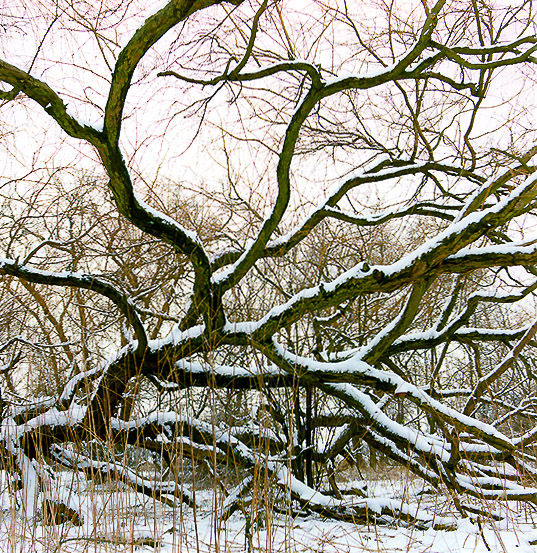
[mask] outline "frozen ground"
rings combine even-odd
[[[132,552],[189,553],[279,552],[308,553],[402,552],[421,553],[480,552],[537,553],[537,525],[537,508],[517,503],[474,506],[494,510],[503,520],[485,521],[476,515],[465,519],[459,516],[448,498],[437,494],[418,495],[419,484],[405,479],[399,472],[388,477],[376,480],[368,489],[377,496],[405,499],[431,514],[451,518],[454,530],[419,530],[415,528],[377,525],[372,522],[366,525],[324,520],[320,517],[290,517],[263,512],[261,528],[254,526],[249,532],[244,513],[237,513],[224,523],[219,515],[221,508],[211,489],[197,494],[198,507],[195,512],[187,507],[171,508],[133,492],[118,488],[113,482],[97,488],[80,486],[78,497],[71,492],[71,503],[78,501],[85,517],[84,525],[77,527],[70,523],[54,526],[44,526],[36,519],[30,525],[14,512],[12,497],[4,492],[0,525],[0,553]],[[250,507],[249,516],[256,508]]]

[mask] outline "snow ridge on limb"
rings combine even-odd
[[[348,360],[330,363],[318,361],[296,355],[275,344],[273,360],[281,359],[281,368],[301,374],[304,379],[310,377],[330,385],[335,390],[339,390],[349,398],[353,397],[360,403],[367,400],[368,409],[374,409],[374,405],[353,384],[370,383],[379,390],[386,391],[403,395],[425,410],[434,414],[448,423],[456,425],[460,431],[468,431],[491,446],[510,452],[515,448],[511,440],[492,426],[464,414],[431,397],[422,389],[405,380],[400,376],[392,372],[376,369],[363,360],[361,351]]]
[[[380,157],[342,181],[306,218],[293,229],[284,235],[270,240],[259,258],[283,256],[310,234],[313,229],[324,219],[328,217],[347,221],[364,226],[376,225],[411,214],[416,215],[435,215],[443,219],[452,220],[454,216],[451,212],[456,212],[460,209],[460,205],[444,205],[427,202],[415,204],[410,207],[390,210],[376,214],[368,214],[362,213],[358,215],[346,212],[339,208],[338,203],[348,192],[365,184],[415,175],[437,170],[445,173],[474,179],[478,178],[475,174],[469,173],[460,167],[434,162],[422,162],[406,163],[389,159],[385,155]],[[240,250],[218,252],[212,256],[211,261],[214,270],[236,262],[241,254]],[[224,278],[232,268],[227,269],[214,275],[213,280],[217,283]]]
[[[132,325],[135,332],[138,343],[137,351],[143,352],[147,345],[147,336],[144,326],[137,313],[134,305],[125,294],[108,282],[94,275],[70,272],[58,273],[44,271],[21,265],[15,260],[0,258],[0,274],[15,276],[28,282],[58,286],[66,286],[94,291],[108,298],[113,302]]]
[[[451,267],[458,256],[468,259],[468,266],[464,263],[457,264],[461,272],[474,268],[472,263],[481,250],[465,250],[464,247],[523,211],[534,201],[537,194],[536,186],[537,176],[531,175],[507,196],[494,205],[475,213],[471,213],[450,225],[446,229],[417,248],[411,253],[391,265],[383,266],[378,265],[371,267],[364,264],[357,265],[330,282],[302,290],[284,304],[274,308],[262,319],[255,323],[236,324],[235,328],[250,333],[272,335],[279,322],[283,326],[293,322],[305,312],[335,306],[361,293],[395,290],[422,278],[452,271]],[[483,251],[484,255],[478,258],[481,267],[489,267],[514,264],[527,265],[537,262],[537,245],[521,246],[509,245],[486,247]]]
[[[125,433],[133,435],[141,433],[145,439],[152,439],[163,447],[191,448],[196,456],[218,457],[232,455],[235,460],[252,469],[256,466],[256,459],[260,452],[251,450],[248,446],[230,433],[231,429],[227,430],[187,417],[181,417],[175,412],[154,414],[149,417],[141,418],[128,422],[118,420],[114,422],[113,427],[118,436]],[[329,496],[305,484],[292,475],[285,464],[270,457],[265,457],[263,463],[267,470],[280,486],[288,490],[299,503],[303,512],[313,512],[343,520],[369,520],[377,517],[379,522],[394,519],[410,525],[417,525],[421,528],[450,526],[451,521],[440,517],[432,517],[424,512],[401,505],[399,501],[382,498],[351,498],[343,500]],[[225,512],[227,517],[236,509],[238,504],[248,500],[246,491],[251,484],[251,479],[246,478],[243,484],[229,494],[225,504]],[[103,470],[110,470],[109,466],[103,467],[99,466],[94,467]],[[162,501],[161,496],[156,496]]]
[[[75,138],[86,140],[95,146],[101,140],[101,133],[94,127],[80,123],[76,118],[69,113],[66,105],[57,93],[47,84],[19,68],[0,59],[0,81],[7,83],[12,86],[12,90],[8,94],[8,100],[13,99],[21,92],[39,104],[58,124],[67,134]]]
[[[51,452],[54,459],[65,467],[79,471],[88,475],[90,479],[95,479],[96,474],[106,478],[118,479],[137,491],[172,507],[176,507],[176,499],[194,508],[195,502],[192,496],[183,484],[172,481],[158,482],[151,478],[144,477],[123,463],[112,460],[106,461],[99,461],[83,455],[79,452],[74,453],[56,443]]]

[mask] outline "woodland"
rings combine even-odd
[[[168,506],[196,507],[196,488],[210,484],[221,491],[223,517],[246,512],[312,513],[339,520],[442,526],[426,512],[369,492],[367,488],[346,486],[345,473],[385,464],[404,467],[435,493],[445,493],[462,515],[476,511],[470,500],[537,502],[537,374],[536,370],[537,208],[535,72],[537,42],[535,7],[531,1],[461,0],[416,1],[280,0],[171,0],[167,3],[111,0],[28,0],[0,5],[0,387],[1,395],[0,462],[19,516],[82,524],[76,505],[53,494],[55,480],[67,471],[92,481],[110,477]]]

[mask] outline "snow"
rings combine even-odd
[[[259,74],[259,72],[267,72],[276,71],[283,66],[287,68],[293,68],[293,66],[296,66],[296,70],[300,70],[304,65],[313,67],[317,69],[311,62],[306,59],[294,58],[296,59],[279,61],[271,64],[267,64],[257,69],[253,70],[241,71],[239,75],[246,77]],[[231,68],[230,73],[235,69]]]
[[[282,371],[273,365],[262,368],[256,365],[250,365],[248,368],[244,367],[221,365],[211,364],[209,368],[207,364],[186,360],[179,360],[176,364],[176,368],[192,373],[202,373],[210,372],[211,374],[232,377],[244,377],[266,375],[281,375]]]
[[[391,64],[373,71],[370,71],[366,73],[357,74],[351,73],[347,75],[341,75],[326,82],[326,86],[331,86],[348,79],[367,80],[375,79],[384,75],[387,75],[396,70],[401,63],[404,63],[407,58],[418,45],[417,41],[401,55]],[[437,52],[433,52],[426,54],[422,54],[414,65],[420,64],[427,60],[432,60],[437,54]],[[413,70],[414,66],[410,66],[407,71],[411,72]]]
[[[67,410],[61,411],[54,407],[21,424],[16,424],[13,418],[6,418],[2,423],[0,430],[0,440],[7,442],[14,440],[20,440],[24,434],[42,426],[74,426],[82,420],[86,412],[87,407],[83,407],[72,403]]]
[[[166,346],[178,345],[181,343],[190,339],[198,337],[202,335],[205,329],[204,324],[189,328],[185,331],[181,331],[178,326],[175,326],[167,336],[161,339],[156,339],[148,341],[148,350],[155,352]]]
[[[243,252],[237,260],[232,264],[228,266],[221,269],[214,274],[211,279],[213,283],[217,285],[223,282],[234,272],[236,268],[245,258],[250,251],[255,242],[252,240],[248,240],[246,244]],[[264,220],[263,224],[265,224],[267,220],[268,216]],[[218,257],[218,255],[212,257],[214,259]]]
[[[59,403],[70,400],[72,396],[74,391],[78,384],[86,379],[89,379],[93,376],[97,375],[102,372],[103,368],[110,364],[110,360],[108,360],[103,365],[98,367],[78,374],[72,377],[66,385],[63,390],[59,400]]]
[[[401,497],[411,497],[413,510],[418,508],[429,513],[430,518],[449,523],[452,529],[440,530],[376,524],[373,515],[368,523],[354,523],[328,520],[316,515],[292,517],[263,510],[254,494],[245,511],[254,518],[257,514],[264,524],[247,532],[244,514],[239,511],[225,521],[219,516],[223,506],[215,489],[200,490],[196,495],[198,505],[196,510],[182,506],[169,507],[129,490],[115,487],[112,482],[96,487],[65,472],[54,487],[59,500],[72,507],[78,507],[84,516],[84,524],[79,528],[67,522],[59,526],[43,526],[38,515],[27,525],[13,512],[14,505],[5,488],[5,476],[0,473],[0,484],[3,488],[0,516],[0,542],[3,551],[14,553],[49,553],[53,551],[72,553],[83,551],[105,553],[149,552],[170,553],[190,552],[203,553],[231,553],[292,551],[296,553],[361,553],[365,552],[450,553],[468,552],[479,553],[534,553],[536,548],[530,544],[537,538],[532,512],[523,510],[515,501],[494,509],[505,518],[496,522],[483,520],[471,515],[464,519],[457,513],[449,499],[441,494],[418,495],[423,489],[400,472],[382,471],[370,485],[377,497],[369,502],[372,513],[391,503],[400,505]],[[358,487],[360,482],[349,481],[349,486]]]
[[[139,206],[156,219],[160,219],[161,221],[174,228],[185,235],[189,239],[197,244],[201,246],[202,244],[200,239],[198,235],[194,232],[187,229],[181,225],[174,219],[159,211],[154,209],[145,202],[134,192],[135,199]]]
[[[477,255],[488,256],[492,255],[521,254],[531,255],[537,251],[537,244],[525,245],[530,242],[536,242],[537,238],[530,238],[521,243],[513,243],[475,248],[463,248],[448,258],[449,259],[455,259],[471,255],[475,256]]]
[[[70,107],[66,107],[66,115],[73,119],[75,121],[82,126],[90,128],[95,130],[99,132],[103,132],[104,123],[104,119],[100,118],[97,122],[92,122],[85,118],[80,116],[73,111]],[[50,102],[45,109],[51,107]]]
[[[54,276],[58,278],[74,278],[82,280],[87,280],[89,281],[95,279],[95,276],[89,275],[83,273],[75,272],[64,271],[60,272],[53,272],[30,267],[24,265],[24,270],[30,272],[34,274],[45,276]],[[6,267],[12,267],[21,268],[16,261],[11,259],[5,258],[0,258],[0,271]]]
[[[431,257],[436,250],[449,243],[457,245],[459,235],[465,232],[469,234],[470,227],[480,228],[487,225],[489,219],[494,226],[497,222],[514,208],[520,209],[519,203],[527,203],[536,193],[533,189],[537,180],[537,173],[527,178],[507,196],[493,205],[480,211],[470,213],[449,225],[446,229],[423,244],[408,255],[390,265],[365,266],[361,263],[346,271],[330,282],[303,289],[284,303],[274,307],[260,320],[234,324],[227,324],[224,330],[228,332],[243,332],[249,335],[270,321],[276,319],[302,301],[315,297],[324,292],[328,294],[334,293],[341,287],[346,285],[352,280],[369,278],[376,272],[383,273],[386,278],[400,274],[426,257]],[[475,255],[508,254],[516,252],[523,254],[533,254],[537,249],[537,244],[529,244],[527,239],[525,243],[473,248],[462,247],[459,251],[454,251],[447,259],[455,259],[462,256]],[[251,245],[248,245],[241,257],[233,264],[217,273],[213,278],[215,282],[220,282],[228,276],[247,254]],[[426,333],[404,337],[399,340],[420,339],[432,339],[439,335],[433,327]]]
[[[393,373],[374,368],[360,358],[366,352],[360,350],[352,357],[343,361],[329,363],[318,361],[303,357],[287,351],[281,346],[275,343],[278,353],[293,364],[300,365],[315,373],[323,373],[327,375],[342,372],[373,378],[380,382],[391,384],[397,392],[411,395],[415,403],[425,408],[429,407],[433,409],[452,423],[458,423],[470,429],[490,445],[494,441],[501,444],[508,449],[514,448],[512,441],[505,435],[492,426],[472,417],[463,414],[428,395],[424,390],[406,381],[399,376]],[[332,388],[352,397],[374,418],[385,417],[379,411],[376,405],[354,386],[350,384],[331,384]],[[400,432],[406,432],[390,419],[383,420],[384,425],[396,434]],[[489,451],[495,451],[491,445]]]
[[[537,179],[537,175],[532,175],[513,190],[510,194],[494,205],[481,211],[471,213],[454,222],[445,230],[426,242],[421,246],[413,250],[413,252],[392,265],[382,268],[386,276],[397,274],[408,268],[419,259],[432,252],[437,248],[451,240],[455,243],[458,241],[454,238],[462,233],[470,227],[476,225],[484,225],[490,216],[497,226],[497,219],[504,211],[512,209],[515,204],[522,202],[527,203],[531,197],[535,197],[535,192],[530,191],[534,186]],[[496,247],[486,248],[481,248],[477,251],[484,250],[484,254],[491,253],[511,253],[515,251],[515,246],[504,245],[499,247],[497,252]],[[535,247],[530,247],[522,253],[534,253]],[[462,249],[464,253],[459,255],[466,255],[474,250]],[[454,252],[451,257],[455,258],[458,252]],[[336,286],[335,280],[331,285]]]
[[[390,265],[384,266],[379,265],[372,267],[366,272],[361,269],[362,265],[353,267],[332,281],[309,289],[304,289],[284,304],[275,308],[267,314],[260,324],[279,315],[287,308],[304,298],[312,297],[319,293],[323,287],[327,293],[332,293],[352,279],[363,278],[370,275],[373,270],[383,272],[386,278],[399,274],[408,269],[421,259],[433,253],[444,245],[450,243],[456,246],[459,241],[457,237],[472,228],[485,227],[490,219],[490,226],[498,226],[498,219],[505,217],[514,209],[519,209],[521,204],[526,204],[537,194],[533,189],[537,180],[537,173],[528,177],[508,195],[488,208],[466,214],[457,219],[443,231],[413,250],[410,254]],[[536,251],[537,245],[528,245],[528,240],[521,244],[510,244],[472,249],[463,247],[458,252],[454,251],[448,258],[452,259],[471,254],[477,254],[490,255],[491,253],[506,254],[517,252],[525,254],[530,254]],[[223,282],[247,256],[252,246],[251,240],[237,261],[217,272],[213,277],[213,282],[217,284]],[[289,240],[308,220],[315,212],[323,208],[328,200],[328,197],[304,220],[288,234],[269,243],[270,246],[278,246]],[[382,174],[388,175],[390,171],[396,173],[401,168],[391,168],[374,174],[377,177]],[[365,175],[364,169],[360,169],[355,178]]]

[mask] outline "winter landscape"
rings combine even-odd
[[[266,512],[260,500],[246,506],[245,511],[223,520],[219,494],[207,489],[199,493],[199,508],[195,511],[186,507],[173,509],[130,490],[118,490],[117,482],[107,482],[97,487],[63,479],[64,488],[57,488],[57,496],[76,505],[86,520],[81,525],[65,522],[58,525],[45,525],[42,520],[27,525],[18,519],[15,507],[4,493],[1,539],[7,551],[54,551],[75,552],[79,551],[120,552],[131,551],[190,552],[237,552],[254,551],[326,553],[352,552],[472,552],[535,551],[537,532],[535,528],[535,510],[519,503],[497,503],[485,506],[496,519],[492,521],[491,516],[470,514],[463,519],[446,496],[435,494],[420,494],[419,486],[398,469],[384,470],[376,477],[368,474],[368,482],[374,485],[370,491],[380,498],[410,501],[413,509],[421,509],[431,514],[431,520],[446,524],[443,529],[421,528],[384,521],[377,522],[372,512],[370,522],[341,522],[314,515],[305,516]],[[246,520],[255,513],[260,516],[258,523],[248,528]],[[348,485],[364,485],[361,480]],[[477,502],[474,508],[485,507]]]
[[[0,6],[0,552],[142,551],[179,552],[529,552],[537,549],[537,164],[536,100],[537,18],[532,0],[168,0],[25,0]]]

